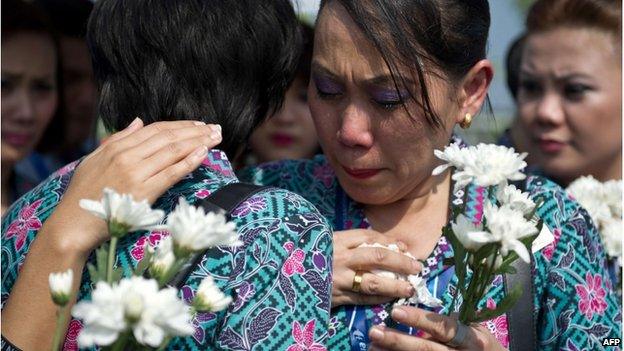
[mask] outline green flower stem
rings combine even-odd
[[[164,351],[170,342],[172,338],[171,336],[166,336],[168,337],[165,337],[162,343],[158,349],[155,351]]]
[[[131,334],[131,330],[129,330],[125,332],[120,334],[118,338],[113,345],[111,345],[108,349],[112,351],[122,351],[125,349],[126,345],[128,342]]]
[[[159,283],[159,287],[162,288],[167,285],[180,270],[184,265],[187,261],[187,257],[180,259],[176,259],[172,266],[170,268],[161,278],[158,282]]]
[[[116,248],[118,240],[119,239],[115,236],[114,235],[111,239],[109,249],[107,262],[106,279],[106,280],[108,284],[112,284],[113,272],[113,268],[116,256]]]
[[[61,341],[62,335],[61,335],[64,329],[65,319],[65,312],[66,308],[67,307],[63,306],[58,309],[57,316],[57,322],[52,344],[52,351],[56,351],[59,350],[60,345]]]

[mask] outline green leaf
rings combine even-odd
[[[144,256],[142,260],[138,263],[133,272],[134,276],[142,276],[145,272],[149,266],[150,261],[152,256],[152,252],[149,250],[145,249],[144,252]]]
[[[99,281],[106,281],[106,267],[109,243],[103,243],[95,252],[95,256],[96,258],[95,265],[90,263],[87,265],[91,279],[93,283],[97,283]]]
[[[503,314],[511,308],[518,300],[521,296],[523,292],[522,285],[518,284],[519,285],[514,286],[510,293],[498,304],[496,308],[492,310],[487,309],[482,310],[471,322],[480,322],[492,319],[497,317]]]

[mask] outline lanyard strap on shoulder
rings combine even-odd
[[[507,313],[509,344],[509,351],[537,350],[537,345],[536,326],[534,314],[534,306],[533,302],[534,288],[532,274],[532,266],[534,262],[533,253],[530,254],[531,262],[527,263],[518,258],[512,265],[516,270],[516,274],[504,274],[504,285],[505,293],[507,296],[516,285],[522,286],[523,290],[522,294],[516,303]],[[524,190],[526,187],[526,182],[513,182],[516,188]]]
[[[238,207],[244,201],[255,194],[270,187],[244,183],[231,183],[217,190],[208,197],[197,204],[198,206],[202,206],[206,212],[224,212],[229,219],[232,211]],[[172,280],[169,285],[181,289],[191,273],[200,264],[202,259],[210,249],[205,250],[207,251],[197,253],[192,256],[190,263],[181,269]]]

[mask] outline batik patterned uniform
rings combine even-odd
[[[621,309],[612,292],[612,286],[605,269],[605,255],[599,238],[585,210],[579,207],[559,186],[541,177],[528,177],[526,188],[534,202],[544,201],[537,213],[554,236],[554,241],[534,254],[535,262],[533,269],[534,297],[534,316],[537,322],[536,331],[541,350],[603,350],[602,339],[608,337],[621,337]],[[324,156],[318,156],[312,160],[302,161],[282,161],[244,170],[240,178],[260,184],[277,186],[301,194],[311,201],[328,220],[334,224],[334,230],[358,228],[370,228],[361,206],[350,199],[341,188]],[[329,349],[342,350],[365,350],[369,342],[367,334],[371,325],[391,322],[388,314],[389,304],[373,306],[342,306],[332,310]],[[443,306],[434,310],[440,313],[448,313],[457,282],[453,266],[445,266],[445,259],[453,256],[452,248],[443,235],[425,262],[422,273],[432,294],[443,301]],[[465,190],[461,190],[452,195],[450,206],[462,209],[463,213],[474,220],[480,220],[483,214],[483,201],[487,195],[484,188],[469,185]],[[505,348],[509,345],[507,317],[503,316],[483,323]],[[498,275],[486,296],[480,303],[480,308],[495,308],[504,296],[503,278]],[[397,326],[404,331],[418,336],[419,331],[402,326]]]
[[[194,336],[173,339],[169,349],[182,350],[228,349],[235,350],[296,350],[310,348],[321,350],[328,339],[331,255],[331,230],[326,221],[310,203],[297,195],[277,188],[269,188],[250,197],[231,213],[244,245],[237,248],[219,248],[212,250],[192,273],[182,289],[182,296],[188,300],[192,299],[202,278],[211,275],[224,293],[233,296],[234,300],[227,310],[217,313],[199,313],[192,322],[196,329]],[[2,222],[2,303],[6,302],[28,249],[42,225],[54,209],[65,190],[73,173],[71,165],[52,176],[13,205]],[[203,165],[164,194],[153,206],[168,213],[172,211],[181,196],[194,203],[227,184],[237,181],[230,164],[221,151],[211,151]],[[155,246],[168,232],[142,232],[130,234],[120,240],[116,261],[128,275],[144,255],[144,244]],[[82,325],[79,320],[71,320],[64,347],[68,350],[77,350],[76,340]],[[93,286],[85,270],[79,296],[80,300],[89,298]]]

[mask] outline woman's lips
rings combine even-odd
[[[274,145],[281,147],[286,147],[292,145],[294,142],[294,138],[288,134],[276,133],[272,135],[271,136],[271,140]]]
[[[14,146],[19,147],[25,146],[28,145],[32,137],[30,134],[23,134],[17,133],[3,132],[2,135],[2,140],[7,143]]]
[[[560,152],[565,146],[565,143],[553,140],[545,139],[539,139],[538,142],[539,147],[542,152],[551,154]]]
[[[380,169],[351,169],[343,166],[343,168],[347,174],[348,174],[352,177],[358,179],[365,179],[370,178],[374,176],[380,172]]]

